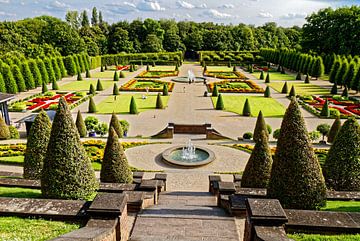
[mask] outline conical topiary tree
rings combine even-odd
[[[51,58],[51,61],[55,77],[56,82],[57,81],[62,79],[62,76],[61,71],[58,65],[58,63],[55,58]]]
[[[310,80],[309,75],[308,73],[305,78],[305,81],[304,82],[308,84],[309,82],[310,84]]]
[[[6,65],[8,64],[3,64],[2,67],[2,71],[4,82],[5,82],[6,90],[7,93],[16,94],[18,91],[18,89],[15,78],[13,76],[10,66]]]
[[[65,67],[64,62],[62,57],[57,57],[56,60],[58,64],[59,69],[60,67],[61,76],[62,78],[67,76],[67,72]]]
[[[52,83],[55,79],[56,81],[56,78],[53,66],[51,60],[48,58],[44,58],[44,62],[47,73],[48,73],[49,83]]]
[[[124,132],[120,123],[115,113],[113,111],[109,126],[109,129],[113,128],[115,131],[118,137],[121,138],[123,137]]]
[[[97,111],[96,105],[92,97],[90,97],[89,100],[88,113],[96,113]]]
[[[58,199],[87,199],[93,196],[98,185],[90,160],[81,143],[80,137],[65,99],[61,98],[59,102],[59,106],[53,121],[51,133],[46,155],[44,159],[44,163],[41,178],[41,190],[44,197]]]
[[[156,101],[156,109],[164,109],[164,106],[161,98],[161,94],[159,93],[158,93]]]
[[[42,82],[47,83],[45,84],[49,83],[49,76],[47,72],[46,67],[43,61],[44,60],[38,59],[36,61],[40,72],[42,77]]]
[[[23,175],[25,179],[40,179],[44,160],[46,153],[51,131],[51,122],[48,116],[45,111],[41,110],[35,119],[31,126],[29,135],[27,138],[27,145],[24,157]]]
[[[287,82],[285,82],[282,88],[281,93],[286,94],[288,93],[288,87]]]
[[[292,85],[289,95],[289,97],[296,97],[296,93],[294,85]]]
[[[114,73],[113,81],[117,81],[115,82],[119,81],[119,76],[116,70]]]
[[[83,138],[87,136],[87,129],[85,123],[81,114],[80,110],[78,110],[76,121],[75,123],[78,131],[81,138]]]
[[[83,79],[80,71],[79,73],[78,71],[77,75],[77,79],[78,81],[82,81]]]
[[[0,71],[0,92],[2,93],[6,93],[6,86],[2,75]],[[0,64],[1,66],[1,62]]]
[[[34,79],[29,67],[28,62],[25,61],[21,63],[20,67],[25,83],[27,91],[28,90],[33,89],[35,88],[35,84]]]
[[[37,87],[42,86],[42,78],[41,73],[35,60],[33,59],[32,59],[28,61],[29,68],[32,74],[34,81],[34,86]]]
[[[337,135],[333,144],[330,149],[326,160],[324,166],[324,174],[329,188],[333,188],[337,191],[360,191],[360,127],[358,123],[354,118],[351,118],[344,122],[344,123]]]
[[[91,78],[91,75],[89,69],[86,69],[86,78]]]
[[[329,131],[327,140],[329,143],[333,143],[341,127],[341,124],[340,117],[337,117],[331,127]]]
[[[298,72],[296,78],[296,80],[301,80],[301,72]]]
[[[251,116],[251,111],[250,104],[248,99],[246,99],[243,109],[243,116]]]
[[[120,93],[119,94],[119,89],[116,83],[114,83],[113,90],[113,95],[119,95]]]
[[[90,84],[89,91],[89,95],[95,95],[96,93],[96,91],[93,85],[94,84]]]
[[[217,99],[216,106],[216,110],[222,110],[226,109],[224,107],[223,99],[221,94],[219,94]]]
[[[133,179],[131,170],[128,164],[128,162],[122,146],[119,141],[116,133],[114,128],[110,127],[109,135],[107,141],[104,153],[104,157],[103,159],[102,166],[100,174],[100,178],[101,182],[118,183],[132,183]]]
[[[271,73],[267,72],[266,79],[265,78],[265,83],[270,83],[270,74]]]
[[[131,99],[130,103],[129,112],[131,114],[138,114],[138,112],[136,102],[134,96],[132,96]]]
[[[48,87],[47,86],[43,81],[42,86],[42,93],[46,93],[48,91]]]
[[[23,92],[26,91],[26,87],[25,82],[19,67],[16,65],[12,65],[11,67],[12,73],[17,85],[17,88],[19,92]]]
[[[264,71],[262,70],[260,74],[259,80],[260,78],[260,80],[264,80]]]
[[[120,71],[120,78],[125,78],[125,73],[122,71]]]
[[[214,97],[218,96],[219,94],[217,85],[215,84],[213,88],[212,95]]]
[[[53,81],[52,84],[52,90],[59,90],[59,85],[58,87],[57,81]]]
[[[252,188],[267,188],[268,182],[269,182],[272,164],[272,158],[271,151],[268,144],[268,137],[265,131],[261,131],[259,134],[259,138],[255,145],[255,146],[247,163],[243,173],[241,183],[241,187]]]
[[[101,82],[100,79],[97,80],[96,91],[103,91],[104,90]]]
[[[166,82],[163,86],[163,96],[168,96],[168,86]]]
[[[268,198],[275,198],[279,200],[284,208],[299,209],[316,209],[326,204],[326,188],[325,183],[320,166],[311,145],[303,118],[299,106],[293,97],[284,117],[281,126],[279,138],[277,142],[277,147],[273,161],[272,170],[267,192]]]
[[[74,57],[70,55],[64,58],[64,63],[67,73],[71,76],[73,76],[78,72],[76,64],[74,60]]]
[[[264,131],[266,135],[267,139],[269,135],[267,128],[265,120],[263,116],[262,111],[259,111],[258,118],[257,116],[257,121],[255,127],[253,137],[253,139],[255,142],[260,141],[261,137],[261,132]]]
[[[347,86],[346,85],[343,91],[342,96],[343,97],[347,97],[345,98],[349,97],[348,90]]]
[[[320,116],[324,117],[328,117],[326,118],[330,117],[330,112],[328,100],[326,100],[321,110]]]
[[[270,87],[268,86],[267,86],[264,93],[264,97],[268,97],[266,98],[271,97]]]
[[[338,91],[337,90],[337,84],[338,83],[334,82],[330,93],[334,95],[336,95]]]
[[[0,140],[3,140],[10,139],[10,133],[9,128],[6,124],[4,120],[0,114]]]

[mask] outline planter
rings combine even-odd
[[[96,137],[96,132],[89,132],[88,136],[89,134],[89,137]]]

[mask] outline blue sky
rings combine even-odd
[[[104,19],[110,23],[125,20],[130,21],[137,18],[153,18],[158,19],[163,18],[181,20],[189,20],[198,22],[209,21],[228,24],[230,23],[235,24],[242,23],[258,25],[272,21],[277,23],[282,26],[303,25],[305,16],[324,7],[337,7],[347,5],[360,5],[360,0],[223,0],[219,1],[213,0],[123,0],[119,1],[115,0],[104,0],[100,1],[90,0],[74,0],[76,1],[62,0],[0,0],[0,20],[14,20],[43,15],[49,15],[64,19],[65,14],[67,10],[90,11],[94,5],[103,12]]]

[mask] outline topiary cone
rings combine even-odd
[[[113,80],[117,82],[118,80],[119,82],[119,77],[117,71],[115,71],[114,74]]]
[[[268,86],[267,86],[264,93],[264,97],[268,98],[271,97],[270,87]]]
[[[223,99],[221,94],[219,94],[217,99],[216,106],[216,110],[222,110],[226,109],[224,107]]]
[[[120,123],[115,113],[113,111],[109,126],[109,129],[113,128],[115,131],[118,137],[121,138],[123,137],[123,134],[124,132]]]
[[[78,131],[81,138],[83,138],[87,136],[87,131],[85,123],[81,114],[80,110],[78,110],[76,121],[75,123]]]
[[[305,83],[310,83],[310,81],[309,74],[307,74],[305,79]]]
[[[257,121],[255,127],[253,137],[253,139],[255,142],[260,141],[261,137],[261,132],[264,131],[266,135],[267,139],[269,135],[267,128],[265,120],[263,116],[262,111],[259,111],[258,118],[257,116]]]
[[[250,100],[246,99],[243,109],[243,116],[251,116],[251,110],[250,106],[249,101]]]
[[[219,94],[217,85],[215,84],[213,88],[212,95],[214,97],[218,96]]]
[[[298,72],[296,78],[296,80],[301,80],[301,72]]]
[[[265,78],[265,83],[270,83],[270,76],[269,72],[267,72],[266,79]]]
[[[97,111],[95,103],[92,97],[91,96],[89,100],[88,113],[96,113]]]
[[[335,138],[334,142],[329,151],[324,166],[324,175],[326,179],[328,186],[333,189],[337,191],[360,191],[360,170],[359,166],[360,154],[360,127],[358,123],[354,118],[349,118],[351,119],[346,120]]]
[[[330,117],[330,112],[328,100],[326,100],[321,110],[320,115],[320,116],[324,117],[328,117],[326,118]]]
[[[163,109],[164,108],[163,103],[161,98],[161,94],[159,93],[158,93],[156,101],[156,109]]]
[[[90,160],[81,143],[79,134],[77,130],[70,111],[65,99],[62,97],[59,102],[59,106],[54,119],[46,155],[44,160],[44,164],[41,176],[41,188],[42,194],[45,198],[64,199],[87,199],[93,196],[98,185]]]
[[[296,93],[294,85],[292,85],[289,95],[289,97],[296,97]]]
[[[119,94],[119,89],[116,83],[114,83],[113,90],[113,95],[119,95],[120,93]]]
[[[56,80],[55,79],[52,83],[52,90],[59,90],[59,87]]]
[[[95,95],[96,93],[95,89],[93,85],[94,84],[90,84],[89,90],[89,94],[91,95]]]
[[[319,163],[312,148],[301,111],[294,97],[291,102],[285,113],[281,126],[279,138],[277,142],[277,147],[273,161],[271,175],[267,191],[268,198],[274,198],[279,200],[284,208],[291,209],[317,209],[326,204],[326,187]]]
[[[134,97],[132,95],[130,103],[130,108],[128,109],[130,109],[129,113],[132,114],[138,114],[138,112],[136,102]]]
[[[150,71],[150,67],[149,64],[147,64],[146,71]]]
[[[42,85],[42,93],[46,93],[48,90],[46,83],[43,82]]]
[[[89,69],[86,69],[86,78],[91,78],[91,75]]]
[[[346,87],[346,84],[342,94],[342,97],[347,97],[345,98],[349,97],[347,85]]]
[[[268,183],[270,178],[272,163],[272,156],[271,151],[268,145],[268,137],[265,131],[261,131],[259,134],[259,138],[255,145],[255,146],[247,163],[243,173],[241,183],[241,187],[252,188],[267,188]]]
[[[48,116],[45,111],[41,110],[35,119],[31,126],[29,135],[27,138],[27,143],[26,150],[24,156],[24,168],[23,175],[24,173],[24,178],[29,179],[40,179],[43,166],[43,162],[45,157],[50,136],[51,130],[51,122]]]
[[[329,143],[333,143],[341,127],[341,124],[340,117],[337,117],[331,127],[328,134],[328,138],[327,140]]]
[[[106,147],[105,148],[101,171],[100,174],[100,178],[101,182],[116,183],[132,183],[133,180],[132,173],[128,164],[128,162],[122,146],[118,139],[118,137],[114,129],[115,128],[110,127],[109,134],[107,141]]]
[[[120,71],[120,78],[125,78],[125,75],[123,71]]]
[[[282,88],[281,93],[286,94],[288,93],[288,87],[287,82],[285,82]]]
[[[102,64],[101,67],[100,71],[103,72],[104,72],[104,68]]]
[[[163,96],[168,96],[168,86],[166,82],[163,86]]]
[[[331,94],[336,95],[338,91],[337,92],[338,87],[337,89],[337,84],[338,83],[334,82],[331,90]]]
[[[264,80],[264,71],[261,71],[259,79],[262,80]]]
[[[100,79],[97,80],[96,91],[103,91],[104,90],[101,82]]]
[[[80,72],[78,72],[77,75],[77,80],[79,81],[83,80]]]

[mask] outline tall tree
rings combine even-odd
[[[90,25],[90,24],[87,12],[85,9],[81,14],[81,26],[84,27],[89,27]]]
[[[94,6],[92,10],[91,25],[94,26],[98,25],[98,14],[96,6],[95,8]]]

